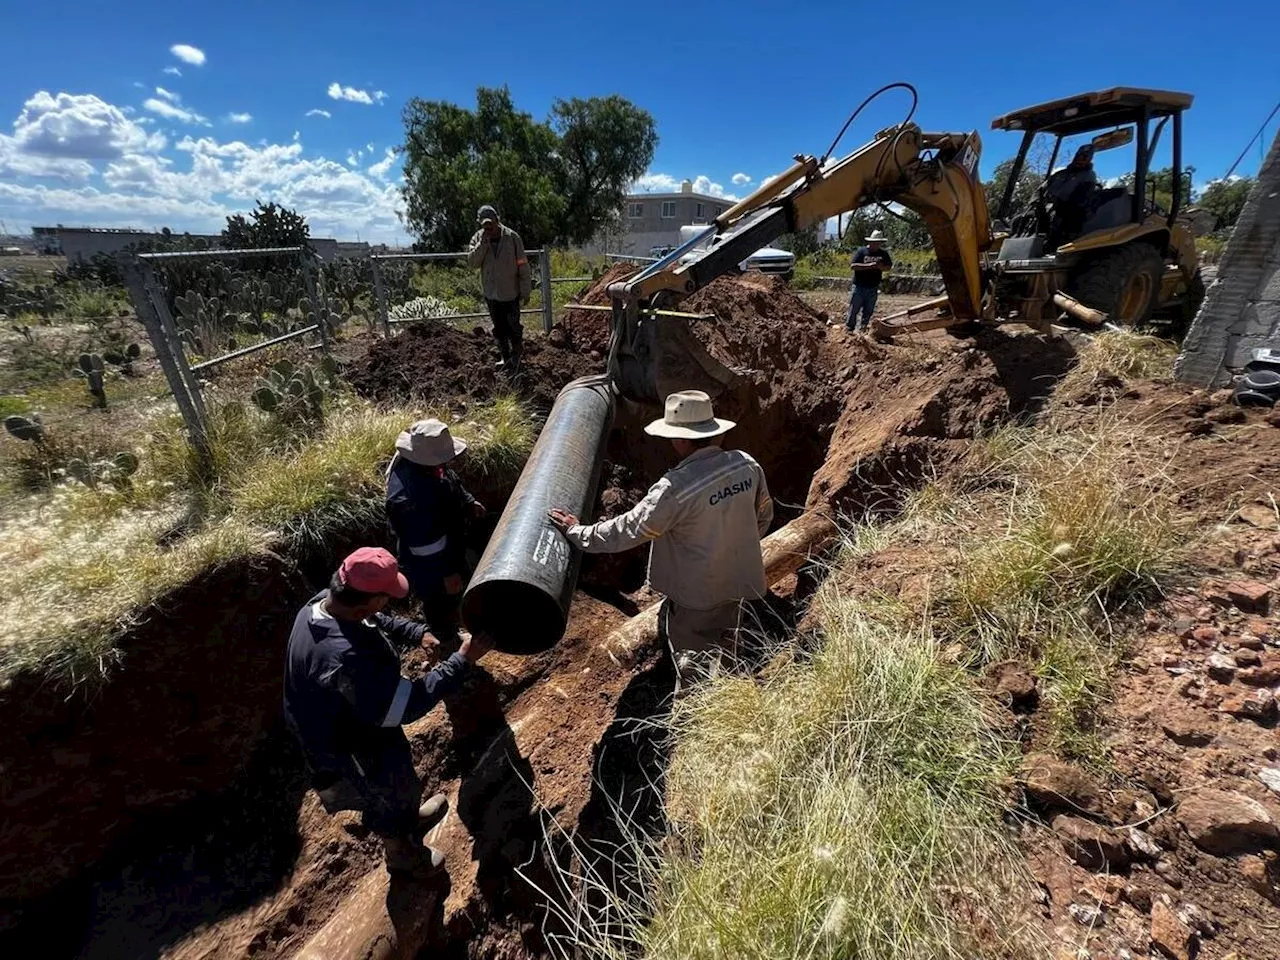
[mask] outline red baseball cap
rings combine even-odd
[[[397,561],[389,552],[382,548],[362,547],[353,552],[343,560],[338,572],[339,579],[344,584],[364,593],[389,595],[394,598],[403,598],[408,594],[409,586],[407,579],[399,571]]]

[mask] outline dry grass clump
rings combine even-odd
[[[1055,389],[1055,403],[1076,401],[1098,391],[1113,392],[1121,388],[1126,380],[1166,377],[1171,375],[1178,348],[1169,339],[1122,330],[1100,332],[1079,350],[1076,363]]]
[[[282,451],[270,445],[271,431],[258,414],[237,403],[215,413],[210,422],[211,470],[201,465],[189,450],[179,424],[164,417],[146,445],[138,450],[140,468],[127,486],[60,484],[50,494],[16,501],[0,517],[0,613],[10,625],[0,649],[0,678],[34,666],[47,670],[52,680],[76,682],[106,674],[116,639],[151,601],[206,570],[266,547],[320,548],[337,531],[367,529],[379,521],[383,508],[384,474],[397,434],[422,413],[403,409],[380,410],[350,401],[331,415],[320,433]],[[459,465],[465,474],[516,478],[538,431],[530,413],[512,398],[471,410],[471,420],[457,428],[470,442],[469,454]]]

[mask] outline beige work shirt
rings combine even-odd
[[[681,606],[704,611],[731,601],[762,596],[767,589],[760,543],[773,518],[773,507],[762,468],[746,452],[709,447],[694,452],[665,474],[629,513],[593,524],[572,526],[567,533],[569,541],[587,552],[613,554],[652,540],[648,576],[650,586]]]
[[[494,244],[484,236],[483,230],[478,230],[470,241],[467,264],[481,269],[482,294],[485,299],[501,302],[523,300],[530,295],[532,287],[531,272],[524,246],[520,236],[513,230],[503,224],[498,242]]]

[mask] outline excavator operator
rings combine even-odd
[[[1049,232],[1051,249],[1078,236],[1083,230],[1084,221],[1093,208],[1094,195],[1098,190],[1098,182],[1093,166],[1094,148],[1092,144],[1085,144],[1079,148],[1068,166],[1052,174],[1045,183],[1044,192],[1045,200],[1053,205],[1053,214]]]

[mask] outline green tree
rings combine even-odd
[[[1044,181],[1044,176],[1032,168],[1031,163],[1025,163],[1019,174],[1007,215],[1010,219],[1031,204]],[[1000,162],[994,169],[991,181],[984,188],[989,216],[994,220],[1007,187],[1014,163],[1012,158]]]
[[[553,105],[551,124],[560,139],[559,149],[561,189],[566,205],[557,239],[573,244],[585,243],[622,208],[628,187],[645,172],[651,162],[658,139],[653,117],[621,96],[613,95],[602,98],[559,100]]]
[[[820,223],[811,228],[803,231],[784,234],[770,245],[776,248],[791,251],[797,258],[813,254],[822,248],[824,240],[823,230],[826,224]]]
[[[1196,201],[1197,206],[1210,212],[1214,217],[1214,231],[1233,228],[1242,211],[1254,184],[1254,179],[1242,177],[1230,180],[1217,180],[1210,183]]]
[[[618,213],[626,187],[648,167],[657,139],[651,116],[618,96],[555,102],[550,121],[540,122],[515,108],[508,89],[478,88],[475,110],[442,101],[411,100],[404,110],[405,221],[423,249],[462,250],[476,229],[475,212],[480,205],[490,202],[531,247],[557,241],[582,242]]]
[[[1172,168],[1167,167],[1149,171],[1146,184],[1146,197],[1164,211],[1171,210],[1174,180]],[[1195,168],[1189,165],[1183,169],[1180,207],[1184,209],[1189,205]],[[1134,174],[1128,173],[1121,177],[1121,183],[1132,192],[1134,185]]]
[[[295,211],[273,202],[265,204],[258,200],[256,205],[247,218],[239,214],[228,216],[226,228],[222,231],[221,244],[225,249],[256,249],[280,247],[303,246],[309,243],[309,226],[303,216]]]

